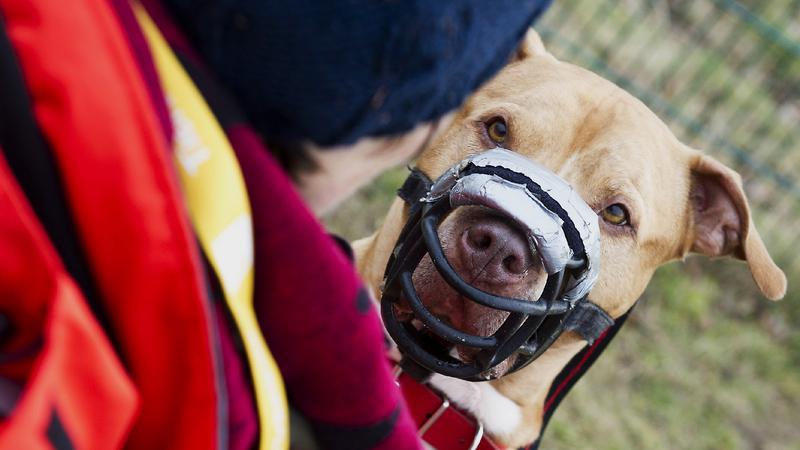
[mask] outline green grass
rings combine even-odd
[[[545,442],[545,448],[573,448],[725,449],[742,448],[779,449],[800,448],[800,385],[797,340],[800,336],[781,322],[786,313],[760,299],[753,288],[743,283],[724,282],[711,263],[692,260],[686,266],[672,263],[658,272],[626,327],[584,380],[579,383],[555,416]],[[720,270],[737,270],[740,280],[747,268],[738,264]]]
[[[800,225],[800,199],[718,143],[727,143],[747,150],[754,161],[788,176],[797,184],[800,165],[800,61],[786,45],[778,45],[752,26],[722,7],[728,0],[613,1],[603,0],[561,0],[555,4],[538,27],[552,53],[603,74],[639,96],[663,117],[681,139],[713,154],[742,172],[759,230],[776,260],[786,271],[790,281],[789,294],[781,303],[771,303],[761,297],[742,263],[694,258],[659,269],[626,326],[584,379],[579,382],[555,415],[543,440],[543,449],[800,449],[800,292],[795,285],[800,278],[800,258],[796,255]],[[332,230],[352,240],[370,234],[379,224],[407,172],[400,168],[378,179],[326,220]],[[800,45],[800,7],[794,0],[744,1],[793,45]],[[699,128],[690,126],[676,113],[700,124]]]

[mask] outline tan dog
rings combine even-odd
[[[779,300],[786,292],[786,277],[770,258],[753,224],[738,174],[721,163],[682,144],[647,107],[615,85],[586,70],[557,60],[546,52],[537,34],[531,32],[514,60],[499,75],[468,100],[451,125],[419,158],[416,165],[433,180],[465,156],[500,145],[529,157],[566,179],[599,215],[601,232],[601,273],[589,297],[615,319],[625,313],[642,294],[656,268],[693,252],[713,257],[729,255],[746,261],[755,281],[766,297]],[[565,332],[551,348],[526,368],[489,383],[472,383],[436,375],[432,382],[458,404],[472,412],[495,440],[511,448],[524,446],[538,438],[545,395],[558,373],[585,344],[577,335]],[[537,298],[543,279],[538,263],[525,256],[525,244],[513,228],[475,207],[458,209],[439,227],[445,254],[463,278],[492,293]],[[413,277],[427,308],[462,330],[489,336],[504,318],[503,313],[463,301],[444,283],[426,255]],[[388,258],[406,220],[407,208],[401,200],[395,200],[382,227],[374,235],[355,243],[358,268],[377,296]],[[462,359],[471,356],[460,351]]]

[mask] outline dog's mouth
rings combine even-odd
[[[508,150],[497,148],[471,156],[450,168],[434,182],[417,170],[412,171],[398,194],[409,204],[408,218],[387,263],[381,310],[387,330],[407,356],[407,362],[432,372],[472,381],[488,380],[520,369],[540,356],[564,331],[567,317],[586,296],[596,279],[599,236],[596,214],[565,181],[538,164]]]
[[[414,318],[412,313],[403,306],[398,306],[402,314],[406,314],[405,321],[418,331],[421,337],[420,341],[425,350],[442,359],[451,358],[469,364],[474,362],[479,351],[474,348],[450,343],[439,335],[433,332],[420,321]],[[505,375],[514,364],[518,355],[512,355],[501,363],[480,374],[479,377],[486,379],[494,379]],[[440,320],[447,322],[447,316],[442,316]]]
[[[546,277],[541,260],[527,240],[524,233],[510,220],[487,208],[478,206],[461,208],[446,219],[439,229],[439,236],[444,250],[444,254],[459,276],[473,286],[491,294],[517,298],[538,299],[543,288]],[[485,337],[494,335],[511,313],[481,305],[461,295],[444,280],[433,264],[430,255],[425,255],[413,273],[412,280],[420,299],[427,309],[442,322],[462,332]],[[443,357],[449,357],[465,363],[473,363],[480,350],[474,347],[451,343],[432,331],[416,317],[405,298],[396,304],[398,320],[410,324],[422,334],[427,351]],[[514,363],[518,355],[514,354],[480,375],[485,378],[497,378],[507,373]]]

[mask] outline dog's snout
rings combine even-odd
[[[476,207],[459,211],[438,229],[446,258],[463,281],[483,291],[496,296],[535,300],[540,297],[546,278],[540,258],[532,250],[524,233],[518,229],[506,218]],[[426,255],[414,272],[413,283],[428,310],[453,327],[470,334],[482,336],[489,336],[496,332],[510,314],[506,311],[491,308],[463,296],[448,284],[436,269],[430,255]],[[461,357],[470,357],[467,351]]]
[[[464,232],[461,239],[461,256],[464,260],[464,267],[471,268],[473,280],[478,280],[488,284],[503,284],[519,282],[525,275],[532,264],[533,255],[527,242],[522,234],[499,219],[492,218],[480,221],[467,228]]]

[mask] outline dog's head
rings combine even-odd
[[[599,217],[602,238],[600,276],[588,297],[614,318],[624,314],[641,295],[655,270],[662,264],[694,252],[712,257],[731,256],[746,261],[757,285],[768,299],[782,298],[786,288],[786,277],[770,258],[753,223],[738,174],[721,163],[679,142],[663,123],[646,106],[615,85],[586,70],[559,61],[546,52],[537,35],[531,31],[512,62],[491,81],[466,102],[451,126],[418,158],[417,167],[433,179],[469,155],[500,146],[536,161],[569,182]],[[524,235],[507,219],[480,207],[459,207],[442,222],[439,231],[445,255],[462,279],[485,291],[509,297],[537,299],[547,277],[541,262],[531,253]],[[413,281],[426,307],[443,320],[470,334],[490,336],[506,318],[508,314],[465,300],[444,281],[427,255],[414,272]],[[470,350],[457,347],[463,360],[474,356]],[[494,370],[507,371],[513,361],[506,361]]]

